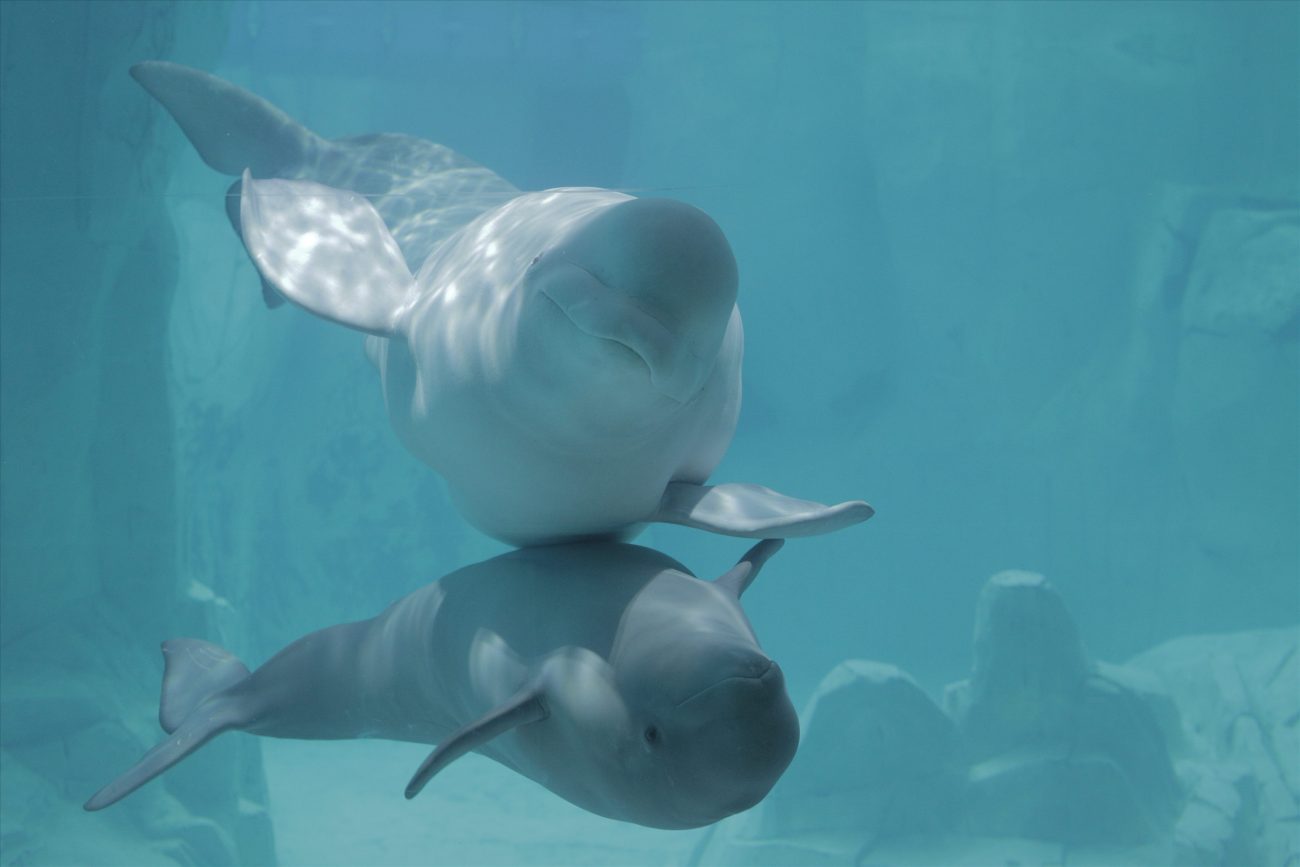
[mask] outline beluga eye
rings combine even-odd
[[[652,745],[657,744],[660,738],[660,734],[658,728],[653,725],[649,725],[644,732],[644,737],[647,743]]]

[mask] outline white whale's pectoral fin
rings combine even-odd
[[[235,233],[243,244],[240,212],[241,208],[241,196],[242,178],[230,184],[225,199],[227,216]],[[283,305],[285,299],[266,279],[259,274],[264,305],[269,309],[274,309]]]
[[[759,485],[736,483],[706,486],[682,482],[670,482],[667,487],[656,512],[648,520],[654,522],[673,523],[727,535],[751,538],[790,538],[826,534],[869,519],[875,510],[864,501],[851,501],[831,506],[787,496]]]
[[[399,247],[373,206],[363,196],[308,181],[254,180],[246,170],[241,186],[240,227],[243,240],[264,280],[292,302],[321,317],[370,334],[390,336],[414,284]]]
[[[410,799],[415,797],[434,776],[452,762],[510,730],[522,725],[547,719],[548,714],[543,699],[543,689],[534,683],[527,686],[506,702],[448,736],[434,749],[417,770],[405,789],[405,798]]]

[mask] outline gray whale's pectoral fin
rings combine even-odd
[[[421,764],[406,787],[405,797],[412,800],[433,777],[452,762],[502,734],[521,725],[544,720],[549,715],[543,700],[543,692],[540,686],[530,684],[505,703],[493,709],[479,719],[464,726],[444,739]]]
[[[290,301],[321,317],[373,335],[391,336],[415,282],[397,244],[374,207],[361,195],[308,181],[256,180],[245,170],[240,193],[240,232],[247,250],[264,279]]]
[[[239,686],[248,676],[248,669],[235,657],[216,645],[192,639],[170,640],[163,645],[166,661],[159,721],[171,736],[150,749],[138,762],[91,797],[84,805],[86,811],[100,810],[120,800],[183,759],[223,732],[242,727],[248,723],[249,713],[248,701],[239,693]]]
[[[738,598],[743,594],[760,572],[768,559],[783,547],[785,540],[771,537],[755,545],[728,571],[713,581],[715,585]]]
[[[875,510],[864,501],[850,501],[831,506],[787,496],[759,485],[735,483],[706,486],[683,482],[670,482],[656,511],[648,521],[679,524],[726,535],[751,538],[790,538],[826,534],[869,519]]]

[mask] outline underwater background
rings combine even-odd
[[[1291,864],[1300,860],[1300,172],[1300,5],[1293,3],[795,3],[11,2],[0,3],[0,360],[4,379],[0,444],[0,865],[814,864],[1105,863]],[[225,186],[126,69],[148,58],[194,65],[254,91],[327,138],[390,130],[442,142],[525,189],[587,185],[683,199],[707,211],[726,232],[739,262],[746,341],[744,403],[735,439],[714,480],[755,482],[825,502],[864,497],[879,513],[865,525],[789,543],[744,601],[765,650],[782,663],[796,708],[844,689],[854,711],[806,710],[802,752],[767,804],[705,832],[659,832],[596,818],[477,755],[455,764],[412,803],[401,790],[427,749],[385,742],[293,742],[227,734],[114,809],[86,815],[79,805],[154,742],[163,638],[205,637],[256,665],[303,632],[362,617],[447,572],[506,550],[458,517],[440,480],[398,445],[357,335],[293,309],[265,310],[255,274],[224,216]],[[1154,709],[1163,733],[1143,741],[1122,722],[1104,723],[1121,782],[975,772],[962,785],[998,779],[982,815],[938,784],[915,797],[930,823],[912,824],[879,794],[918,774],[870,758],[882,749],[923,765],[943,750],[968,751],[881,706],[880,682],[911,682],[948,727],[963,714],[948,685],[971,676],[977,605],[991,576],[1012,568],[1046,575],[1060,632],[1076,629],[1090,662],[1131,665],[1111,678]],[[657,524],[637,538],[710,578],[734,563],[747,542]],[[1138,830],[1092,810],[1125,797],[1151,802],[1140,766],[1159,752],[1178,779],[1167,810]],[[818,692],[824,677],[846,659],[898,667],[850,666]],[[1065,819],[1043,820],[1023,802],[1055,804]],[[1051,656],[1021,635],[1021,659]]]

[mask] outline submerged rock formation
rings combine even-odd
[[[956,726],[906,673],[891,665],[853,659],[838,666],[827,675],[810,701],[801,721],[806,759],[793,765],[764,805],[758,820],[762,837],[853,829],[870,836],[894,836],[943,829],[956,814],[964,770]],[[845,744],[845,732],[858,734]]]
[[[0,580],[0,865],[139,864],[167,865],[274,864],[275,852],[259,747],[234,737],[214,745],[211,754],[120,810],[90,818],[80,808],[87,796],[160,739],[156,705],[163,664],[157,643],[171,633],[222,635],[212,609],[184,592],[188,576],[177,577],[176,444],[167,391],[166,337],[178,255],[163,196],[170,167],[167,149],[126,70],[137,59],[191,49],[224,27],[224,12],[215,5],[124,3],[0,3],[0,73],[3,253],[0,257],[0,337],[4,350],[3,390]]]
[[[996,574],[980,593],[971,677],[946,688],[943,711],[904,672],[890,665],[859,660],[842,663],[826,677],[803,714],[803,743],[787,774],[761,805],[710,830],[692,855],[690,864],[961,865],[991,864],[1226,865],[1291,862],[1300,857],[1294,822],[1299,810],[1300,629],[1179,639],[1143,654],[1124,666],[1090,660],[1061,595],[1039,574],[1015,571]]]
[[[1105,843],[1137,844],[1154,839],[1170,827],[1180,796],[1162,729],[1152,708],[1120,679],[1099,673],[1087,659],[1076,628],[1059,595],[1040,574],[1005,571],[994,576],[983,589],[977,610],[972,677],[948,688],[945,701],[964,736],[972,760],[964,823],[970,833],[1052,840],[1072,844]]]
[[[1172,640],[1135,657],[1128,665],[1162,682],[1179,706],[1184,724],[1178,767],[1188,791],[1187,805],[1177,826],[1175,844],[1185,864],[1300,864],[1300,627],[1223,635],[1191,636]]]

